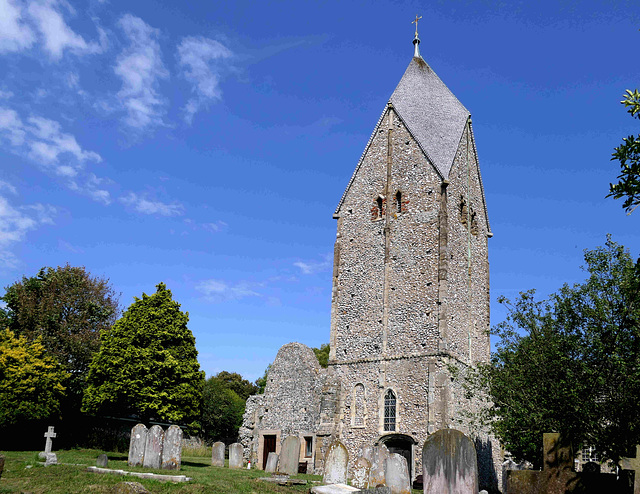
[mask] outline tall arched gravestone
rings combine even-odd
[[[132,428],[130,441],[130,445],[128,459],[128,466],[142,466],[143,464],[148,432],[147,427],[143,424],[138,424]]]
[[[225,459],[225,444],[222,442],[214,442],[212,449],[212,463],[211,461],[212,466],[224,467]]]
[[[477,457],[475,447],[472,441],[461,432],[453,429],[444,429],[436,432],[425,441],[422,455],[424,490],[424,494],[478,494]]]
[[[338,440],[334,440],[330,445],[325,457],[323,482],[327,484],[346,484],[347,478],[347,469],[349,457],[346,447]]]
[[[183,433],[180,427],[176,425],[171,425],[164,434],[162,453],[162,469],[171,470],[180,470],[181,466],[182,443]]]
[[[296,436],[288,436],[283,442],[282,444],[279,461],[279,471],[290,475],[294,475],[298,473],[298,469],[300,450],[300,439]]]
[[[143,466],[149,468],[154,468],[159,469],[161,466],[162,451],[164,436],[163,429],[158,425],[154,425],[148,431],[143,463]]]

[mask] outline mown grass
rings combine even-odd
[[[321,481],[321,476],[299,474],[295,477],[309,481],[309,485],[286,487],[256,480],[267,475],[259,470],[233,470],[226,468],[211,467],[209,456],[182,456],[182,469],[178,472],[128,467],[127,456],[121,453],[107,453],[109,460],[108,468],[164,474],[180,474],[192,478],[192,482],[175,484],[168,482],[109,474],[99,474],[87,472],[86,467],[95,465],[96,458],[103,451],[82,449],[74,450],[56,451],[59,465],[45,467],[39,464],[36,452],[13,451],[1,453],[6,457],[4,471],[0,480],[0,494],[11,493],[25,493],[36,494],[111,493],[115,485],[123,480],[140,482],[152,493],[211,493],[232,494],[237,493],[258,494],[308,492],[314,481]]]

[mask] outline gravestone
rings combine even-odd
[[[143,462],[143,466],[147,468],[153,468],[157,469],[161,468],[162,450],[164,435],[163,429],[158,425],[154,425],[149,429],[146,442]]]
[[[392,494],[411,494],[411,481],[409,475],[408,465],[405,457],[396,453],[392,453],[386,461],[385,466],[385,483],[390,489]]]
[[[229,446],[229,468],[241,469],[243,466],[243,446],[239,443],[234,443]]]
[[[46,467],[49,466],[53,465],[57,465],[57,456],[55,453],[51,452],[50,453],[46,453],[46,457],[44,466]]]
[[[278,456],[279,455],[274,452],[269,452],[266,463],[265,468],[265,472],[269,473],[273,473],[276,472],[277,468],[278,460]]]
[[[360,451],[360,457],[362,457],[366,459],[371,463],[373,459],[374,449],[374,447],[370,446],[364,446]]]
[[[477,456],[473,441],[461,432],[453,429],[444,429],[436,432],[426,439],[422,453],[424,494],[478,494]]]
[[[369,481],[371,466],[371,462],[365,457],[361,456],[355,463],[352,472],[352,479],[351,484],[355,487],[362,489],[365,489],[369,487]]]
[[[138,482],[125,481],[119,483],[115,485],[113,492],[115,494],[148,494],[149,492],[142,484]]]
[[[106,454],[100,454],[97,458],[96,462],[96,466],[102,468],[106,468],[108,464],[108,458]]]
[[[298,467],[300,451],[300,439],[296,436],[288,436],[283,442],[282,444],[279,461],[279,471],[290,475],[294,475],[298,473]]]
[[[211,462],[212,466],[224,467],[225,459],[225,444],[222,442],[214,442],[212,449],[212,460]]]
[[[635,458],[622,458],[620,461],[620,465],[622,469],[629,470],[633,470],[635,473],[635,478],[633,494],[640,494],[640,446],[636,446],[636,453]]]
[[[325,457],[323,482],[326,484],[345,484],[347,480],[347,468],[349,457],[346,447],[338,440],[334,440],[329,447]]]
[[[389,452],[387,448],[384,444],[374,447],[373,450],[369,481],[370,488],[374,488],[380,485],[385,486],[385,465],[386,461],[389,457]]]
[[[168,470],[180,470],[181,466],[182,443],[183,433],[180,427],[176,425],[172,425],[167,430],[164,435],[162,451],[162,461],[161,468]]]
[[[57,435],[54,431],[54,427],[53,426],[49,426],[47,432],[45,432],[44,436],[46,439],[44,452],[45,454],[50,453],[51,453],[52,447],[52,439],[57,437]]]
[[[128,461],[128,466],[141,466],[143,465],[145,449],[148,435],[148,430],[144,424],[138,424],[132,428],[130,442]]]
[[[514,461],[510,459],[506,459],[502,464],[502,493],[507,493],[507,472],[511,470],[519,470],[520,466]]]

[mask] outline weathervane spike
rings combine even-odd
[[[422,16],[420,16],[416,15],[415,20],[411,22],[416,24],[415,33],[415,37],[413,41],[414,47],[414,57],[421,58],[421,56],[419,52],[419,46],[420,40],[418,36],[418,23],[419,19],[422,19]]]

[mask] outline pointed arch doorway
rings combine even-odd
[[[376,445],[384,444],[386,446],[390,453],[396,453],[404,456],[407,461],[410,479],[414,480],[414,447],[418,442],[411,436],[403,434],[386,434],[388,435],[381,436],[375,444]]]

